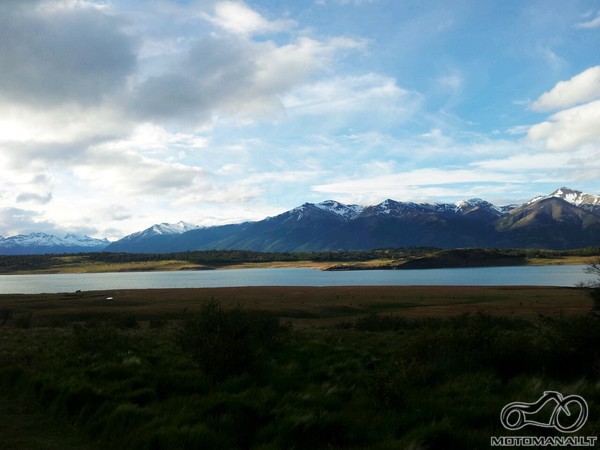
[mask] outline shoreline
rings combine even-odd
[[[186,261],[175,260],[143,262],[135,262],[116,264],[64,264],[42,269],[0,271],[0,275],[33,275],[56,274],[101,273],[191,271],[206,271],[217,270],[275,268],[307,268],[328,271],[385,270],[409,270],[451,268],[508,267],[554,265],[589,265],[594,261],[593,257],[569,257],[550,258],[525,258],[511,260],[469,261],[470,260],[452,261],[437,259],[381,260],[340,262],[328,261],[284,261],[262,262],[244,262],[216,265],[191,264]]]

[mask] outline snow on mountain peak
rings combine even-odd
[[[360,214],[364,208],[358,205],[348,205],[338,202],[334,200],[328,200],[314,205],[323,210],[335,213],[345,219],[350,220],[354,218]]]
[[[156,224],[151,227],[147,230],[153,234],[162,235],[180,234],[194,229],[198,228],[198,226],[182,221],[173,224],[167,223]]]
[[[107,238],[101,239],[93,238],[83,234],[69,233],[64,236],[61,240],[65,245],[70,245],[88,247],[97,247],[103,245],[107,245],[110,243]]]
[[[455,203],[456,211],[461,211],[468,210],[476,208],[483,208],[489,210],[498,214],[502,214],[502,209],[496,206],[489,202],[479,198],[471,198],[473,199],[463,200]]]
[[[566,187],[561,187],[549,195],[548,197],[556,197],[561,198],[568,202],[577,206],[586,205],[590,205],[595,206],[600,205],[600,196],[597,195],[584,193],[580,191],[571,189]]]
[[[0,239],[0,254],[21,254],[59,251],[57,252],[72,251],[97,251],[106,247],[110,242],[106,239],[97,239],[87,236],[79,234],[68,234],[61,238],[57,236],[48,234],[41,232],[37,232],[26,235],[22,234]]]

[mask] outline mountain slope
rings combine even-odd
[[[595,214],[600,214],[600,196],[598,195],[584,193],[580,191],[570,189],[566,187],[561,187],[549,195],[549,197],[553,197],[560,198],[572,204]]]
[[[600,217],[558,196],[549,196],[517,208],[498,220],[496,224],[496,229],[501,235],[500,245],[518,247],[564,249],[600,245]]]

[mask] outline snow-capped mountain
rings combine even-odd
[[[66,235],[62,239],[63,242],[70,245],[84,247],[94,248],[106,246],[111,243],[106,238],[102,239],[91,238],[91,237],[81,234],[75,234],[71,233]]]
[[[561,198],[569,203],[587,211],[597,214],[600,214],[600,196],[598,195],[585,193],[577,190],[573,190],[566,187],[561,187],[548,196],[541,198]]]
[[[475,209],[484,209],[494,213],[497,215],[501,215],[504,208],[496,206],[491,203],[484,200],[477,198],[466,200],[460,201],[455,203],[457,212],[466,212],[471,211]]]
[[[549,197],[556,197],[561,198],[572,204],[577,206],[588,205],[600,206],[600,196],[592,194],[584,193],[580,191],[570,189],[566,187],[562,187],[551,193]]]
[[[486,201],[477,198],[473,199],[460,201],[452,204],[448,203],[436,203],[432,204],[428,203],[400,202],[390,199],[385,200],[380,204],[363,208],[362,212],[362,216],[380,215],[397,217],[424,214],[461,215],[476,212],[484,212],[496,217],[503,214],[502,209]]]
[[[410,214],[421,211],[422,212],[431,210],[430,205],[424,204],[419,204],[411,202],[400,202],[390,199],[386,199],[386,200],[376,205],[365,207],[361,215],[365,217],[377,215],[390,216],[394,216],[406,214]]]
[[[165,223],[155,224],[144,230],[133,233],[110,245],[106,249],[106,251],[115,252],[125,251],[132,252],[160,252],[164,245],[168,245],[168,243],[173,237],[199,228],[198,226],[181,221],[173,224]]]
[[[337,214],[345,220],[351,220],[356,217],[363,211],[364,207],[359,205],[348,205],[338,202],[334,200],[328,200],[314,205],[321,209]]]
[[[98,239],[78,234],[68,234],[63,237],[38,232],[25,235],[18,235],[0,239],[0,254],[16,255],[17,254],[35,254],[58,253],[77,253],[102,251],[111,243],[106,239]]]
[[[152,236],[171,235],[179,234],[198,228],[198,226],[181,221],[174,224],[166,223],[155,224],[145,230],[128,235],[126,238],[148,237]]]
[[[200,250],[245,250],[278,252],[297,251],[352,250],[416,246],[447,248],[470,247],[535,248],[564,249],[600,246],[600,197],[563,187],[548,195],[537,197],[521,205],[498,206],[478,198],[452,203],[425,203],[401,202],[389,199],[372,206],[347,205],[333,200],[316,203],[307,203],[275,216],[258,221],[209,227],[200,227],[185,222],[156,224],[142,231],[131,234],[113,243],[77,235],[68,235],[62,238],[41,233],[0,238],[0,254],[55,253],[98,251],[153,253],[163,253]]]
[[[316,203],[307,203],[275,216],[260,221],[194,229],[179,234],[157,237],[155,233],[146,239],[141,237],[134,242],[129,242],[131,236],[110,245],[106,251],[147,252],[164,252],[198,250],[212,250],[297,251],[352,250],[392,247],[427,246],[444,248],[463,247],[536,247],[561,249],[600,245],[600,210],[594,196],[565,188],[561,188],[552,194],[521,205],[498,206],[478,198],[452,203],[425,203],[401,202],[389,199],[372,206],[347,205],[333,200]]]

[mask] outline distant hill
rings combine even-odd
[[[155,233],[151,231],[156,225],[142,232],[135,233],[107,246],[105,251],[125,252],[161,253],[199,250],[246,250],[270,252],[340,250],[366,250],[378,248],[409,247],[432,247],[445,248],[478,247],[569,249],[600,245],[600,196],[584,193],[563,187],[546,196],[537,197],[522,205],[497,206],[478,198],[451,204],[439,204],[400,202],[390,199],[373,206],[346,205],[332,200],[316,204],[307,203],[276,216],[259,221],[221,226],[186,229],[182,227],[171,233]]]

